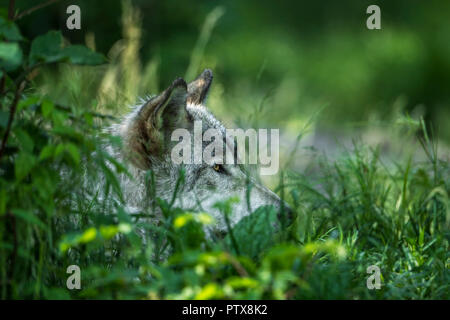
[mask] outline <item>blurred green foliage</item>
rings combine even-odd
[[[108,299],[208,299],[225,298],[258,299],[450,299],[449,214],[450,166],[438,153],[437,139],[428,137],[425,122],[406,117],[387,124],[399,129],[395,138],[404,144],[418,131],[424,160],[411,157],[386,164],[379,148],[364,147],[357,143],[344,155],[331,160],[313,149],[301,150],[312,158],[304,171],[295,170],[295,165],[286,165],[276,191],[287,200],[297,214],[290,226],[280,222],[272,207],[260,208],[228,230],[227,236],[205,236],[204,227],[214,222],[207,212],[188,212],[161,199],[145,212],[130,214],[122,201],[111,206],[107,198],[122,197],[117,175],[127,169],[103,150],[102,141],[121,143],[98,130],[117,116],[128,111],[127,106],[137,100],[137,96],[156,92],[181,72],[189,77],[205,66],[212,67],[217,75],[209,102],[225,120],[239,113],[247,123],[276,125],[308,122],[316,108],[328,105],[321,125],[342,125],[349,119],[366,121],[370,111],[386,117],[398,95],[406,95],[403,112],[423,102],[429,119],[443,120],[448,99],[448,57],[443,39],[447,12],[435,2],[413,4],[405,1],[381,3],[383,31],[372,32],[364,29],[366,4],[359,2],[290,3],[229,1],[219,8],[210,0],[182,6],[173,1],[95,2],[80,1],[83,31],[65,31],[65,1],[11,23],[7,21],[3,6],[0,21],[0,71],[4,81],[0,103],[0,137],[5,143],[0,154],[0,298],[50,299],[83,298]],[[67,267],[74,264],[81,267],[82,290],[66,289]],[[379,265],[382,276],[381,290],[367,290],[367,266]],[[225,217],[233,211],[233,203],[245,199],[231,199],[216,205]],[[105,189],[93,194],[86,184],[99,179],[106,181]],[[102,55],[74,43],[82,42],[108,55],[108,64],[91,66],[105,61]],[[158,223],[151,222],[154,211],[159,208],[165,217]],[[31,6],[31,0],[17,3],[19,11]],[[64,37],[48,29],[62,29]]]
[[[366,29],[366,9],[373,2],[356,0],[339,1],[325,0],[319,2],[287,0],[280,3],[268,0],[252,1],[232,0],[221,2],[203,0],[180,5],[179,1],[136,0],[132,3],[141,12],[135,18],[141,30],[136,36],[140,38],[138,54],[142,61],[153,60],[158,72],[157,84],[148,85],[142,94],[154,93],[178,76],[183,76],[186,70],[194,74],[206,67],[212,68],[220,85],[213,86],[214,95],[223,95],[227,107],[215,106],[223,114],[250,113],[259,98],[269,95],[268,114],[260,121],[281,126],[296,119],[307,120],[319,107],[326,106],[317,125],[341,131],[355,123],[365,122],[376,117],[385,122],[395,110],[395,101],[402,99],[401,111],[418,116],[423,115],[428,124],[432,123],[438,134],[449,142],[450,131],[446,122],[450,117],[450,48],[448,39],[450,32],[450,3],[438,0],[424,2],[419,0],[377,1],[381,9],[382,30],[370,30]],[[30,39],[51,29],[60,29],[72,43],[94,42],[97,50],[106,54],[116,42],[124,36],[121,24],[121,1],[95,1],[79,0],[82,16],[82,30],[70,31],[65,26],[67,15],[64,11],[71,1],[64,1],[25,17],[21,21],[23,33]],[[199,33],[206,16],[219,5],[223,11],[205,48],[199,65],[189,66],[199,40]],[[36,1],[26,0],[17,3],[19,10],[31,7]]]

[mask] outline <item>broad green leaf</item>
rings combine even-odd
[[[56,109],[54,109],[54,110],[51,114],[51,119],[55,127],[60,127],[64,126],[64,122],[66,121],[68,117],[67,114]],[[58,134],[57,131],[56,134]]]
[[[187,213],[178,216],[175,218],[173,224],[175,229],[178,229],[182,227],[188,223],[189,221],[194,220],[194,218],[192,214]]]
[[[272,273],[277,271],[286,270],[290,270],[293,265],[295,260],[301,258],[301,252],[300,248],[295,246],[291,244],[278,244],[271,248],[264,257],[262,263],[264,269],[268,270]]]
[[[83,141],[83,137],[82,134],[73,128],[68,126],[59,125],[57,126],[55,125],[53,132],[58,135],[75,139],[81,141]]]
[[[38,103],[40,99],[40,97],[36,96],[31,96],[27,98],[19,101],[18,105],[17,110],[20,111],[22,110]]]
[[[66,61],[74,64],[83,65],[97,65],[106,62],[105,58],[102,54],[94,52],[88,48],[81,45],[71,45],[63,48],[63,39],[61,33],[58,31],[51,31],[46,34],[38,37],[32,42],[29,60],[30,64],[33,65],[39,62],[49,63]]]
[[[67,143],[65,146],[65,148],[68,153],[71,157],[77,166],[80,162],[80,154],[78,149],[76,145],[71,143]]]
[[[221,288],[215,283],[211,283],[207,284],[200,290],[195,297],[196,300],[201,300],[214,299],[221,298],[223,297],[223,293]]]
[[[20,180],[26,176],[31,170],[34,166],[36,162],[36,160],[34,156],[29,153],[25,152],[21,152],[18,156],[15,161],[15,173],[17,180]]]
[[[32,41],[29,58],[29,64],[33,65],[40,62],[50,63],[51,62],[61,61],[65,57],[62,49],[63,39],[60,31],[49,31],[49,32],[36,38]]]
[[[88,229],[78,238],[78,243],[88,243],[94,240],[96,240],[95,239],[97,235],[97,230],[93,227],[92,227]]]
[[[23,38],[18,28],[13,22],[9,21],[8,21],[2,17],[0,17],[0,39],[1,39],[9,41],[18,41],[23,40]]]
[[[281,225],[277,218],[276,210],[272,207],[268,206],[269,207],[261,207],[249,215],[240,220],[234,227],[232,231],[237,243],[238,243],[240,254],[246,255],[252,258],[256,258],[273,244],[275,232],[276,232],[275,227]],[[230,235],[227,235],[225,240],[229,247],[232,247]]]
[[[23,149],[24,150],[30,153],[33,151],[34,146],[34,142],[32,138],[27,131],[21,129],[17,129],[14,134],[19,143],[19,144]]]
[[[256,280],[248,277],[232,277],[227,280],[227,284],[236,289],[239,288],[256,288],[259,284],[260,283]]]
[[[106,62],[105,58],[102,54],[95,52],[84,46],[80,45],[72,45],[63,49],[64,55],[68,57],[69,61],[74,64],[83,65],[96,65],[101,64]]]
[[[182,213],[175,218],[174,223],[174,227],[179,238],[182,246],[175,245],[175,250],[179,250],[183,247],[193,248],[197,248],[201,245],[205,238],[205,235],[201,223],[197,222],[193,213]]]
[[[64,152],[65,148],[65,145],[62,143],[58,144],[57,144],[54,154],[55,158],[56,157],[60,155]]]
[[[101,236],[106,239],[110,239],[114,237],[118,232],[118,226],[116,225],[106,225],[108,226],[102,225],[99,229]]]
[[[53,145],[46,145],[41,151],[40,153],[39,160],[44,160],[53,156],[55,150],[55,146]]]
[[[0,68],[1,68],[7,71],[12,71],[18,68],[22,61],[22,51],[17,43],[0,43]]]
[[[48,118],[52,111],[53,111],[54,107],[54,106],[53,102],[46,100],[44,100],[41,105],[42,115],[46,118]]]

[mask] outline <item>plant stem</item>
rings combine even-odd
[[[224,214],[225,221],[228,231],[232,245],[235,250],[237,255],[240,255],[240,251],[236,240],[234,236],[230,221],[229,222],[228,212],[225,211]]]
[[[8,15],[8,19],[10,20],[14,20],[14,14],[15,0],[10,0],[9,2]]]
[[[34,12],[35,11],[50,5],[60,0],[49,0],[46,2],[42,3],[24,11],[16,16],[14,19],[14,20],[18,20]]]
[[[13,122],[17,107],[20,95],[22,91],[25,86],[25,81],[23,81],[20,85],[18,89],[16,90],[15,95],[10,107],[10,112],[6,130],[4,135],[2,141],[0,148],[0,161],[3,154],[4,150],[6,146],[6,143],[8,139],[11,128]]]
[[[8,14],[8,18],[9,20],[13,20],[14,16],[14,14],[15,0],[11,0],[9,1]],[[1,77],[0,82],[0,95],[3,95],[5,87],[5,74]],[[2,108],[1,103],[0,105],[0,111]]]

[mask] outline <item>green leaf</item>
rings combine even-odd
[[[23,40],[23,38],[17,26],[12,22],[7,20],[2,17],[0,17],[0,38],[4,40],[11,41],[18,41]]]
[[[252,258],[256,258],[273,244],[274,240],[275,230],[274,226],[280,224],[277,218],[276,210],[270,206],[265,207],[260,207],[251,214],[240,220],[233,228],[233,234],[238,244],[239,242],[239,252]],[[230,235],[226,235],[225,240],[229,247],[232,247],[231,242]]]
[[[56,126],[56,124],[53,130],[52,130],[54,134],[69,138],[75,139],[79,141],[83,141],[83,137],[82,134],[73,128],[68,126],[60,125]]]
[[[63,153],[65,149],[65,148],[64,144],[61,143],[57,145],[55,150],[54,155],[56,157]]]
[[[40,99],[40,97],[36,96],[31,96],[24,99],[20,100],[17,107],[17,111],[21,111],[22,110],[30,107],[38,103]]]
[[[291,244],[278,244],[270,249],[264,257],[262,264],[264,269],[268,270],[272,273],[283,270],[290,270],[296,259],[299,259],[301,256],[301,252],[299,248]]]
[[[22,59],[22,53],[21,49],[17,43],[0,43],[0,68],[1,68],[7,71],[12,71],[16,69],[21,65]]]
[[[88,243],[94,240],[97,236],[97,230],[93,227],[92,227],[83,232],[77,240],[78,243]]]
[[[22,219],[29,223],[37,226],[45,230],[47,229],[47,227],[36,215],[29,211],[21,209],[11,209],[12,213],[17,217]]]
[[[80,162],[80,154],[76,145],[72,143],[67,143],[65,146],[65,148],[68,153],[71,157],[77,166]]]
[[[63,127],[64,125],[64,123],[67,119],[68,118],[66,113],[64,112],[62,112],[56,109],[54,109],[54,110],[51,114],[51,119],[55,127]],[[57,131],[56,134],[59,134]]]
[[[53,145],[46,145],[41,151],[40,153],[39,160],[44,160],[53,156],[55,150],[55,146]]]
[[[181,250],[186,247],[192,249],[199,248],[205,239],[205,235],[201,223],[197,222],[193,213],[184,213],[177,215],[173,223],[177,236],[181,243],[181,247],[179,243],[175,244],[175,251]]]
[[[19,144],[23,149],[24,150],[30,153],[33,151],[34,146],[34,142],[32,138],[27,131],[21,129],[17,129],[14,134],[19,143]]]
[[[31,65],[41,62],[48,63],[65,61],[79,65],[98,65],[106,62],[106,58],[102,54],[94,52],[88,48],[81,45],[71,45],[63,48],[63,39],[61,33],[58,31],[51,31],[46,34],[38,37],[32,42],[30,53],[29,61]]]
[[[41,105],[42,115],[46,118],[48,118],[51,113],[52,112],[54,108],[54,104],[50,101],[46,100],[44,100]]]
[[[34,156],[26,152],[21,152],[16,159],[15,164],[15,173],[17,180],[20,180],[26,176],[31,170],[34,166],[36,162],[36,160]]]
[[[40,62],[50,63],[51,62],[61,61],[65,57],[62,51],[63,38],[60,31],[49,31],[49,32],[36,38],[32,41],[29,58],[29,64],[33,65]]]
[[[118,232],[118,226],[116,225],[108,225],[106,226],[102,225],[99,230],[102,237],[106,239],[110,239],[114,237]]]
[[[101,64],[106,62],[106,58],[102,54],[95,52],[84,46],[78,45],[72,45],[63,49],[63,53],[69,58],[69,62],[79,65],[96,65]]]
[[[72,247],[74,247],[80,244],[86,244],[91,242],[97,239],[97,236],[99,233],[95,227],[91,227],[81,233],[78,233],[66,234],[61,241],[59,245],[59,247],[60,251],[64,253],[65,252]]]

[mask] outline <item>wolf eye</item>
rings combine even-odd
[[[224,165],[216,164],[213,167],[213,169],[217,172],[222,173],[226,173],[226,171],[223,166]]]

